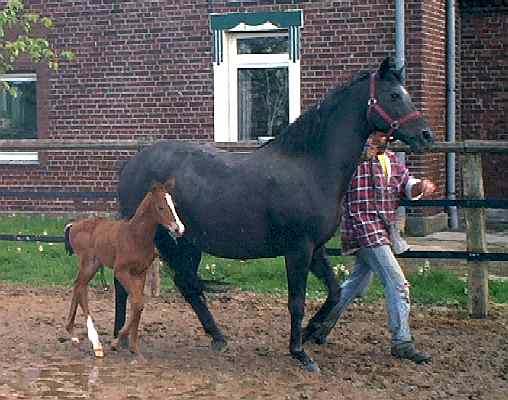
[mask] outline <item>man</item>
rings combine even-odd
[[[394,153],[386,150],[388,139],[384,133],[374,133],[369,139],[363,159],[358,166],[344,200],[341,228],[343,254],[355,254],[356,258],[352,274],[341,286],[342,290],[339,304],[338,317],[342,314],[350,302],[367,288],[375,271],[384,286],[385,299],[389,328],[392,335],[391,346],[391,354],[397,358],[408,359],[417,363],[429,362],[432,358],[429,354],[417,351],[409,327],[409,314],[410,310],[409,285],[392,251],[389,232],[390,226],[395,224],[396,212],[401,196],[416,199],[434,192],[435,186],[431,181],[412,178],[404,165],[399,162]]]

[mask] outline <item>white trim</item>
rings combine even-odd
[[[37,75],[34,73],[10,73],[8,74],[4,74],[0,75],[0,81],[4,81],[8,82],[13,81],[26,82],[37,81]]]
[[[38,162],[38,152],[20,152],[14,151],[12,152],[0,152],[0,164],[3,164],[13,162],[23,162],[21,163],[30,162]]]
[[[280,28],[270,22],[265,22],[264,24],[255,26],[249,25],[246,24],[242,22],[235,27],[229,30],[229,32],[249,32],[270,31],[285,30],[284,28]]]

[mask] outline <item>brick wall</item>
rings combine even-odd
[[[461,15],[462,24],[461,35],[462,48],[461,55],[462,62],[461,67],[462,84],[461,89],[462,102],[461,117],[463,139],[501,140],[508,141],[508,120],[506,115],[508,100],[508,67],[506,51],[506,33],[508,29],[508,7],[473,7],[463,9]],[[486,196],[494,198],[508,198],[508,183],[506,176],[508,161],[508,155],[499,155],[492,154],[483,156],[484,178]]]
[[[406,17],[407,25],[406,38],[407,84],[419,109],[423,112],[433,130],[437,141],[445,140],[446,133],[446,75],[445,53],[446,45],[446,29],[445,25],[446,17],[446,2],[441,0],[433,1],[412,1],[406,2]],[[445,154],[439,153],[430,153],[423,155],[412,155],[408,157],[408,166],[415,175],[432,179],[438,187],[435,197],[443,197],[446,192]],[[409,214],[413,216],[424,216],[431,215],[443,210],[436,208],[409,209]]]
[[[48,76],[47,87],[39,91],[43,130],[41,136],[56,139],[105,139],[166,138],[207,141],[213,140],[213,97],[212,46],[208,23],[208,14],[243,11],[279,11],[299,8],[304,11],[301,67],[302,109],[308,108],[339,82],[350,78],[354,72],[375,67],[387,54],[394,55],[394,2],[389,0],[351,1],[195,1],[187,0],[161,1],[107,1],[77,0],[64,4],[55,0],[31,0],[26,2],[37,11],[53,18],[55,26],[50,38],[57,48],[71,48],[77,56],[74,62],[63,64],[58,72],[40,71],[39,87],[43,87],[44,73]],[[439,139],[444,138],[444,0],[421,1],[406,1],[407,31],[408,88],[419,107],[427,116]],[[8,189],[80,190],[115,191],[119,165],[133,154],[128,152],[65,151],[44,153],[40,166],[0,166],[0,187]],[[90,203],[47,200],[28,201],[2,200],[2,210],[72,210],[80,208],[114,209],[114,202]],[[410,164],[416,175],[432,176],[442,187],[444,165],[438,156],[410,156]]]

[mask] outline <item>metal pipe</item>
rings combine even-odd
[[[396,0],[395,3],[395,64],[397,69],[402,69],[405,65],[405,27],[404,0]],[[399,227],[402,231],[405,229],[406,215],[406,208],[402,206],[399,206],[396,212],[396,217],[399,222]],[[404,152],[399,152],[395,154],[403,165],[406,161],[406,157]],[[405,80],[405,71],[403,68],[401,76],[403,83]]]
[[[456,82],[455,67],[456,63],[455,44],[456,40],[455,23],[455,0],[447,0],[447,25],[447,88],[447,131],[446,138],[447,142],[455,143],[456,138]],[[451,200],[456,200],[456,183],[455,179],[456,161],[456,153],[447,153],[447,198]],[[449,223],[449,227],[454,230],[458,229],[458,217],[457,206],[448,207]]]
[[[395,62],[397,70],[405,66],[405,23],[404,4],[404,0],[396,0],[395,4]],[[405,77],[404,70],[402,76],[404,82]]]

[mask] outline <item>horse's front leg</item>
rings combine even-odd
[[[129,320],[129,348],[132,353],[139,355],[139,325],[141,316],[144,306],[144,288],[146,277],[146,271],[139,275],[132,275],[131,298],[131,317]]]
[[[212,314],[208,308],[203,292],[203,285],[198,276],[197,273],[201,258],[201,250],[188,241],[183,238],[178,239],[178,246],[174,242],[165,231],[158,230],[155,241],[161,257],[175,271],[174,278],[175,285],[179,290],[184,298],[192,307],[202,325],[205,332],[212,337],[212,350],[219,352],[224,351],[227,347],[227,343],[221,330],[217,325]]]
[[[334,307],[339,303],[341,290],[330,262],[326,254],[324,246],[314,252],[310,267],[311,272],[327,286],[328,294],[326,300],[309,322],[303,333],[303,343],[309,341],[321,344],[325,343],[333,325],[333,321],[328,321],[328,318]]]
[[[119,333],[125,324],[127,307],[128,293],[125,288],[115,275],[114,279],[115,289],[115,312],[114,329],[113,336],[115,339],[111,348],[116,349],[119,345],[122,347],[127,347],[128,343],[127,337],[118,338]]]
[[[312,253],[312,249],[309,243],[305,246],[301,246],[296,249],[285,257],[288,283],[288,308],[290,313],[291,319],[290,352],[293,358],[297,359],[303,366],[306,371],[313,372],[319,372],[319,367],[307,354],[303,348],[302,341],[302,323],[304,316],[307,279],[309,270],[309,265]]]

